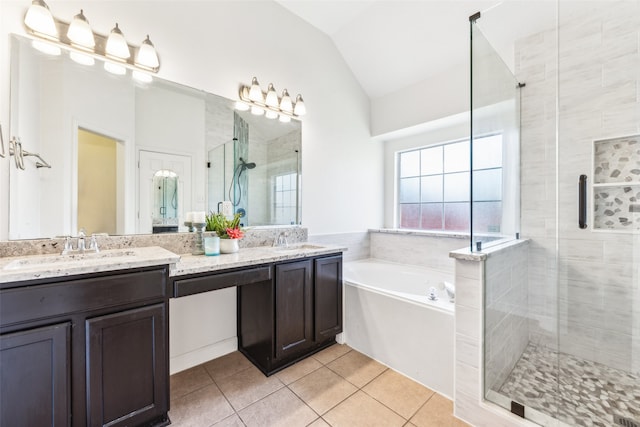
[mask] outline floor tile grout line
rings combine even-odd
[[[399,413],[395,410],[374,396],[369,393],[365,390],[364,389],[364,385],[360,390],[368,396],[370,397],[399,416],[407,422],[409,422],[412,417],[419,411],[422,406],[428,402],[435,392],[433,390],[432,393],[423,404],[419,405],[417,409],[407,418],[403,415]],[[367,385],[371,383],[370,381]]]

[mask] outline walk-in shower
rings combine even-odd
[[[519,283],[507,283],[498,275],[485,276],[484,296],[484,399],[542,425],[640,427],[640,1],[572,1],[539,2],[538,16],[524,15],[510,1],[471,19],[473,139],[480,137],[487,122],[491,132],[503,129],[520,134],[519,237],[529,239],[527,260],[509,265],[519,270]],[[518,26],[509,49],[504,49],[505,27]]]

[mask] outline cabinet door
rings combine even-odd
[[[342,331],[342,256],[333,256],[315,260],[314,277],[314,298],[315,320],[315,341],[320,342],[332,338]]]
[[[165,417],[168,409],[167,317],[165,303],[149,306],[86,320],[87,352],[87,426],[124,426],[139,425]]]
[[[0,336],[0,426],[70,426],[70,322],[56,325],[7,334]]]
[[[275,316],[276,320],[275,331],[275,358],[280,359],[297,353],[313,345],[312,326],[313,318],[311,298],[311,277],[312,265],[310,260],[296,262],[276,265],[275,290]]]

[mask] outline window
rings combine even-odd
[[[289,173],[291,174],[278,175],[274,177],[273,196],[273,216],[275,224],[296,224],[296,211],[297,201],[296,197],[297,193],[297,173]]]
[[[469,156],[470,144],[469,140],[441,144],[399,153],[398,165],[399,217],[398,228],[469,232],[470,224],[470,179]],[[499,232],[502,216],[502,135],[498,134],[474,140],[473,166],[474,180],[474,231]]]

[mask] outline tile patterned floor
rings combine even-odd
[[[614,426],[614,414],[640,422],[640,377],[590,361],[586,361],[567,354],[554,352],[544,347],[529,344],[525,351],[509,376],[500,388],[499,393],[530,407],[551,415],[572,426],[592,426],[605,427]],[[558,365],[560,369],[558,378]]]
[[[171,410],[169,414],[173,426],[216,427],[248,426],[285,427],[307,426],[314,427],[338,426],[359,427],[402,427],[463,427],[468,425],[452,416],[453,405],[450,400],[386,367],[345,345],[336,344],[270,377],[266,377],[238,351],[171,376]]]

